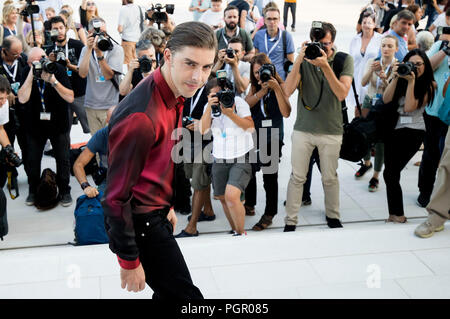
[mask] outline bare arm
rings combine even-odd
[[[253,49],[246,53],[246,54],[243,58],[242,60],[246,62],[249,62],[254,55],[255,55],[255,50],[256,50],[254,47]]]
[[[74,174],[80,185],[84,183],[88,182],[85,171],[84,167],[90,162],[92,158],[94,158],[95,154],[91,152],[88,148],[85,148],[79,156],[75,162],[73,168]],[[83,190],[86,195],[91,198],[95,197],[99,194],[96,188],[91,186],[88,186]]]
[[[242,10],[241,12],[240,19],[240,28],[245,29],[245,25],[247,14],[248,14],[246,10]]]
[[[133,85],[131,84],[134,71],[138,66],[139,68],[139,63],[137,59],[130,61],[128,68],[128,72],[126,74],[124,78],[121,82],[119,86],[120,95],[125,96],[130,93],[133,87]]]
[[[25,104],[29,101],[32,89],[33,81],[33,68],[31,67],[28,75],[25,81],[21,87],[18,91],[18,99],[21,104]]]
[[[398,75],[395,74],[391,81],[386,88],[383,95],[383,101],[384,103],[388,103],[392,102],[397,84],[398,82]]]
[[[305,51],[306,49],[306,43],[305,41],[302,45],[302,49],[297,57],[294,62],[293,67],[291,71],[288,75],[285,82],[284,83],[283,88],[282,86],[285,95],[289,97],[292,95],[297,88],[299,84],[301,79],[300,68],[302,63],[303,63]]]

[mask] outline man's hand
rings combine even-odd
[[[221,105],[220,106],[222,113],[223,114],[230,118],[233,114],[235,110],[236,105],[234,104],[232,108],[226,108]]]
[[[328,59],[327,55],[324,50],[320,49],[322,56],[315,58],[317,59],[312,60],[305,58],[304,59],[308,62],[315,66],[322,68],[326,67],[328,64]]]
[[[92,33],[87,39],[87,48],[90,50],[94,49],[95,44],[97,40],[97,36],[94,36]]]
[[[193,119],[193,123],[190,124],[186,126],[186,128],[192,131],[199,131],[199,125],[200,121],[195,119]]]
[[[122,289],[127,289],[129,292],[134,291],[132,292],[137,292],[141,291],[145,289],[145,274],[141,263],[137,268],[129,270],[121,268],[120,273],[121,281],[121,285]]]
[[[218,60],[223,63],[226,61],[224,60],[226,56],[226,49],[222,49],[218,51]]]
[[[231,67],[236,66],[238,65],[239,61],[239,60],[236,54],[235,53],[233,58],[229,58],[225,53],[223,60],[224,58],[224,62],[230,65]]]
[[[132,59],[128,65],[128,68],[130,71],[139,68],[140,65],[138,59],[133,59],[133,61]]]
[[[57,61],[56,60],[56,57],[54,52],[51,52],[48,56],[49,60],[53,62]]]
[[[9,92],[8,99],[9,105],[11,106],[15,105],[15,101],[16,99],[15,95],[11,92],[10,94]]]
[[[41,75],[41,79],[44,80],[44,81],[49,83],[53,83],[56,79],[53,74],[50,74],[44,71],[43,71]]]
[[[95,187],[89,186],[87,187],[82,191],[86,194],[86,196],[90,198],[95,198],[99,193],[98,191]]]
[[[177,221],[177,217],[174,210],[172,209],[168,212],[167,218],[172,225],[173,228],[173,232],[175,232]]]

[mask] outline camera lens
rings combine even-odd
[[[110,41],[105,37],[102,35],[100,35],[98,39],[97,46],[101,51],[106,51],[110,49],[111,45]]]
[[[316,42],[315,42],[308,44],[308,45],[305,51],[305,57],[311,60],[313,60],[322,55],[320,51],[320,45]]]

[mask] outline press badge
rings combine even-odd
[[[375,106],[375,104],[376,104],[378,100],[382,99],[382,94],[377,94],[373,97],[372,101],[372,105]]]
[[[70,78],[72,75],[72,71],[71,70],[67,70],[67,74]]]
[[[400,123],[403,124],[411,124],[412,122],[412,117],[410,116],[400,116]]]
[[[51,113],[43,112],[41,112],[40,115],[40,120],[43,120],[50,121],[51,117]]]
[[[105,77],[102,75],[98,75],[96,78],[96,82],[99,83],[104,83],[105,81]]]
[[[17,96],[18,91],[20,87],[20,83],[18,82],[13,83],[11,84],[11,88]]]
[[[262,127],[272,127],[272,120],[270,119],[266,120],[262,120]]]

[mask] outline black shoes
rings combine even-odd
[[[343,227],[339,219],[334,219],[326,217],[328,227],[331,228],[343,228]]]
[[[73,201],[71,196],[70,193],[67,193],[60,196],[60,203],[63,207],[67,207],[71,205]]]
[[[28,206],[33,206],[35,201],[35,194],[31,193],[29,193],[28,197],[26,199],[25,204]]]
[[[296,225],[285,225],[283,233],[284,232],[291,232],[296,230]]]
[[[369,166],[367,166],[364,164],[358,164],[362,166],[361,167],[355,174],[355,177],[358,178],[362,177],[363,175],[373,167],[372,163],[371,162]]]
[[[417,199],[416,201],[417,205],[423,208],[427,208],[426,207],[428,204],[430,200],[430,198],[425,196],[422,194],[420,194]]]

